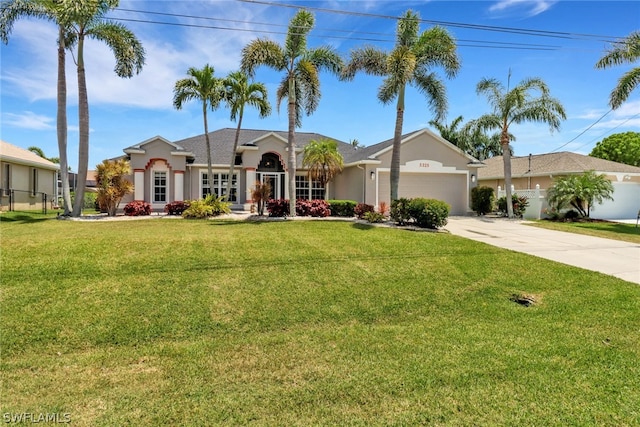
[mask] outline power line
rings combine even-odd
[[[594,142],[611,133],[616,129],[622,126],[635,118],[640,117],[640,113],[635,114],[635,115],[630,117],[616,126],[608,130],[604,133],[584,144],[575,148],[575,150],[581,149],[582,148]]]
[[[568,39],[594,39],[605,42],[612,43],[620,39],[620,37],[578,33],[518,28],[514,27],[493,26],[433,20],[423,19],[419,19],[420,22],[451,27],[511,33]],[[341,14],[355,16],[397,20],[398,16],[385,15],[325,8],[295,5],[274,2],[262,0],[235,0],[239,2],[249,3],[288,8],[303,9],[320,12],[327,13]]]
[[[577,139],[585,133],[599,122],[610,113],[614,110],[610,109],[598,119],[579,134],[575,137],[574,138],[555,149],[550,152],[551,153],[555,152],[569,144]]]

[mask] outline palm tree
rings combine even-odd
[[[84,43],[87,38],[103,42],[113,51],[116,62],[114,71],[120,77],[132,77],[134,73],[138,74],[142,69],[145,59],[145,51],[140,42],[132,32],[123,25],[105,20],[104,16],[118,6],[119,0],[60,0],[62,21],[65,28],[71,32],[71,40],[77,45],[76,60],[78,87],[79,140],[78,171],[78,179],[79,185],[76,191],[72,216],[80,216],[83,205],[84,194],[88,168],[89,144],[89,110],[84,55]]]
[[[462,150],[466,152],[468,148],[468,141],[462,130],[458,129],[463,120],[463,116],[458,116],[448,125],[437,120],[428,121],[430,125],[436,128],[440,134],[441,137],[455,145]]]
[[[267,98],[267,90],[265,84],[253,82],[249,83],[247,74],[239,71],[230,73],[224,82],[225,92],[225,99],[231,112],[231,120],[238,122],[235,136],[233,150],[229,170],[229,176],[225,193],[228,198],[230,194],[236,154],[244,111],[245,105],[252,106],[258,109],[260,118],[264,118],[271,114],[271,107]]]
[[[455,39],[443,28],[436,26],[419,34],[419,15],[409,10],[398,20],[396,35],[396,43],[392,51],[388,53],[373,47],[365,47],[352,51],[349,62],[343,71],[343,79],[352,80],[357,72],[362,71],[371,75],[385,77],[378,91],[378,99],[385,105],[396,99],[396,118],[390,174],[391,201],[397,200],[400,172],[400,155],[403,120],[405,106],[405,91],[408,84],[415,87],[427,97],[429,105],[437,120],[441,120],[446,115],[447,107],[446,91],[443,83],[434,72],[429,72],[432,66],[441,66],[448,78],[454,77],[461,65],[457,55]]]
[[[202,108],[207,156],[207,178],[209,185],[209,191],[211,192],[213,179],[210,140],[208,131],[207,110],[209,108],[213,111],[218,108],[220,102],[223,98],[224,94],[224,89],[222,80],[214,77],[214,68],[207,63],[201,70],[194,67],[189,68],[187,72],[189,77],[179,80],[175,83],[173,104],[176,109],[180,110],[185,102],[192,100],[198,100],[202,102]]]
[[[57,139],[59,152],[60,176],[62,184],[63,208],[63,215],[69,215],[72,208],[68,175],[67,138],[66,95],[66,74],[65,70],[66,54],[65,28],[62,23],[61,4],[53,2],[46,3],[32,0],[16,0],[2,3],[2,8],[0,12],[0,39],[6,44],[14,23],[19,17],[36,17],[55,22],[58,26],[58,49],[57,102]]]
[[[308,175],[310,179],[320,182],[325,191],[325,199],[326,197],[326,186],[333,178],[343,170],[344,164],[342,155],[339,153],[337,142],[329,139],[322,139],[318,141],[313,140],[304,147],[302,166],[308,168]]]
[[[486,95],[494,113],[484,115],[477,119],[477,125],[483,130],[494,129],[500,130],[500,143],[503,151],[504,173],[505,178],[506,200],[511,200],[511,152],[509,148],[510,137],[509,128],[512,124],[518,124],[526,122],[540,122],[548,124],[551,132],[560,128],[561,120],[567,119],[564,108],[558,100],[550,96],[550,92],[545,82],[538,78],[527,78],[510,90],[507,84],[506,92],[504,87],[498,80],[484,78],[477,84],[477,93]],[[513,209],[511,203],[507,203],[508,218],[513,218]],[[539,93],[537,97],[531,95],[532,90]],[[509,72],[508,84],[511,79]]]
[[[275,42],[265,39],[257,39],[249,43],[242,51],[241,70],[253,78],[256,68],[263,65],[285,73],[277,91],[277,104],[278,110],[282,100],[287,97],[288,103],[288,165],[289,181],[288,186],[290,198],[290,216],[295,216],[295,191],[296,157],[295,128],[301,126],[302,113],[309,115],[317,109],[321,95],[320,88],[319,73],[325,70],[338,75],[341,70],[343,63],[342,59],[331,47],[325,46],[312,49],[307,48],[307,37],[314,25],[314,16],[306,10],[299,10],[290,22],[284,46],[280,46]]]
[[[615,43],[613,47],[596,63],[596,67],[601,69],[610,67],[614,65],[620,65],[626,63],[632,64],[640,59],[640,32],[636,31],[620,41]],[[610,94],[610,99],[609,103],[612,109],[618,109],[626,100],[632,91],[637,88],[640,83],[640,67],[636,67],[631,69],[620,78],[617,85]]]

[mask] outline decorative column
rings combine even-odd
[[[184,171],[174,171],[174,178],[175,179],[174,186],[174,201],[184,201]]]
[[[245,201],[252,201],[251,193],[254,186],[256,182],[256,168],[245,168],[246,174],[246,181],[245,185],[246,191]],[[239,199],[237,203],[242,203]],[[240,194],[237,195],[240,197]]]
[[[144,201],[144,169],[134,169],[134,201]]]

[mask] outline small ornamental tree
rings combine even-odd
[[[603,174],[596,174],[595,171],[588,171],[580,175],[571,175],[557,178],[547,192],[547,197],[549,205],[559,211],[569,206],[573,207],[582,217],[589,217],[592,206],[596,203],[600,204],[606,199],[613,200],[612,194],[614,190],[613,185],[609,179]]]
[[[125,159],[119,159],[117,160],[105,160],[96,166],[97,201],[100,209],[106,211],[109,216],[115,216],[117,208],[120,202],[125,195],[133,191],[133,184],[124,177],[130,173],[130,163]]]
[[[625,132],[611,135],[596,144],[589,156],[640,167],[640,132]]]

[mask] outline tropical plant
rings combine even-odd
[[[320,71],[328,71],[336,74],[340,73],[343,62],[341,58],[331,47],[325,46],[312,49],[307,49],[307,37],[314,25],[314,16],[306,10],[299,10],[290,22],[285,42],[283,46],[267,39],[257,39],[249,43],[242,51],[241,70],[253,78],[256,68],[262,65],[272,68],[285,74],[277,90],[277,104],[278,110],[282,100],[287,97],[288,103],[288,168],[289,178],[288,187],[290,195],[295,195],[296,157],[295,128],[301,126],[302,113],[309,115],[317,109],[321,95],[319,75]],[[289,209],[289,214],[295,217],[295,198],[291,197]]]
[[[463,120],[463,116],[457,116],[451,123],[447,124],[437,120],[432,120],[428,123],[439,131],[441,137],[466,152],[469,145],[469,141],[467,137],[459,127]]]
[[[472,120],[465,124],[461,124],[464,116],[459,116],[449,124],[443,123],[437,120],[432,120],[428,123],[437,129],[442,137],[473,157],[481,161],[494,156],[502,155],[502,148],[500,144],[500,134],[496,133],[490,136],[486,134],[484,130],[479,127],[476,120]],[[513,135],[509,134],[510,141],[516,140]]]
[[[363,219],[365,214],[368,212],[374,212],[375,210],[375,206],[364,203],[358,203],[354,209],[354,213],[358,219]]]
[[[143,201],[137,200],[139,201],[134,201],[127,203],[123,209],[125,215],[130,216],[146,216],[151,215],[152,207],[150,203]]]
[[[97,201],[101,210],[106,211],[109,216],[115,216],[117,208],[122,198],[133,191],[133,184],[125,178],[131,173],[129,161],[125,159],[119,159],[117,160],[105,160],[96,166],[96,175]]]
[[[612,48],[608,50],[604,56],[596,63],[596,68],[602,69],[627,63],[632,64],[640,59],[640,31],[635,31],[625,38],[614,43]],[[620,107],[627,99],[633,90],[637,88],[640,83],[640,67],[634,67],[625,73],[619,80],[617,86],[611,91],[609,104],[614,110]]]
[[[589,155],[594,157],[640,167],[640,132],[625,132],[611,135],[598,142]]]
[[[452,36],[442,27],[433,27],[419,34],[419,15],[409,10],[398,20],[396,35],[396,43],[392,51],[386,52],[370,46],[353,50],[350,55],[350,59],[342,74],[343,79],[352,80],[357,72],[361,71],[371,75],[385,77],[378,91],[378,99],[385,105],[396,99],[396,116],[390,172],[390,201],[397,200],[400,171],[400,155],[402,130],[405,106],[405,92],[407,84],[413,86],[427,97],[429,105],[437,121],[445,117],[447,109],[447,102],[445,86],[435,73],[430,71],[433,66],[440,66],[448,77],[454,77],[460,67],[460,62],[456,52],[456,43]]]
[[[174,108],[180,110],[187,101],[196,100],[202,102],[202,109],[207,157],[207,178],[210,183],[213,178],[210,139],[208,129],[207,110],[210,109],[213,111],[218,108],[221,101],[224,97],[224,90],[223,81],[214,76],[214,68],[207,63],[201,70],[194,67],[190,67],[187,72],[188,77],[179,80],[175,83],[173,103]]]
[[[266,203],[269,199],[270,194],[272,189],[270,184],[257,181],[251,191],[251,195],[253,203],[256,203],[258,213],[260,216],[264,215],[264,211]]]
[[[183,218],[194,219],[202,219],[214,216],[231,213],[230,203],[225,201],[223,196],[217,196],[214,194],[210,193],[203,199],[187,201],[188,206],[182,213]]]
[[[511,199],[511,152],[509,148],[510,136],[509,130],[511,125],[527,122],[540,122],[548,124],[551,132],[560,128],[561,120],[567,119],[564,109],[561,103],[550,95],[549,89],[545,82],[538,78],[527,78],[513,88],[509,88],[511,72],[510,71],[506,90],[499,80],[484,78],[477,84],[477,92],[486,96],[494,112],[482,116],[476,120],[477,128],[485,130],[496,129],[500,131],[500,145],[502,146],[506,195],[506,199]],[[510,218],[514,216],[511,204],[507,204],[507,214]],[[538,93],[537,97],[533,96],[531,92]]]
[[[80,216],[82,208],[81,197],[84,193],[88,169],[89,151],[89,109],[84,56],[84,45],[86,39],[94,39],[105,43],[113,52],[116,62],[114,71],[120,77],[125,77],[129,78],[141,71],[145,60],[145,51],[140,42],[133,33],[122,24],[104,19],[105,15],[118,6],[119,0],[60,0],[61,9],[60,14],[63,27],[70,32],[68,36],[71,43],[67,44],[76,46],[76,62],[78,85],[79,141],[78,162],[78,173],[77,177],[80,184],[76,190],[77,194],[73,209],[72,216]]]
[[[189,203],[184,201],[175,201],[173,202],[167,203],[164,208],[164,212],[168,214],[169,215],[182,215],[183,212],[189,207]]]
[[[375,212],[366,212],[363,217],[367,222],[372,223],[381,223],[385,221],[386,217],[382,213],[373,211]]]
[[[302,199],[298,199],[296,202],[296,212],[298,216],[325,217],[331,216],[331,210],[329,204],[326,200],[319,199],[311,200]]]
[[[590,210],[595,203],[600,204],[606,199],[613,200],[612,195],[614,191],[613,185],[609,179],[603,174],[597,174],[594,170],[587,171],[580,175],[569,175],[556,178],[554,182],[547,192],[547,198],[549,205],[559,211],[569,206],[573,207],[582,217],[590,217]]]
[[[65,64],[66,58],[66,29],[62,20],[62,12],[65,2],[50,2],[27,0],[3,1],[0,13],[0,39],[6,44],[14,23],[18,19],[22,17],[33,17],[45,19],[56,23],[58,27],[58,45],[57,86],[57,138],[59,153],[58,162],[60,166],[60,176],[62,184],[63,216],[70,215],[72,208],[72,202],[68,174],[69,169],[67,151],[66,78]]]
[[[286,217],[290,215],[290,211],[289,209],[290,205],[290,201],[287,199],[271,199],[266,202],[266,208],[268,212],[270,217]]]
[[[312,180],[318,181],[325,191],[326,196],[326,186],[331,180],[343,170],[344,164],[343,158],[338,149],[337,142],[329,139],[322,139],[318,141],[312,139],[304,148],[302,166],[308,169],[308,177]]]
[[[271,107],[267,98],[267,87],[262,83],[250,82],[246,73],[237,71],[230,73],[224,81],[225,99],[231,113],[231,121],[237,120],[237,126],[229,170],[229,177],[233,176],[235,164],[235,160],[244,111],[245,106],[251,106],[258,109],[260,118],[264,118],[270,115],[271,111]],[[226,192],[227,198],[230,194],[232,181],[230,178],[227,182]]]
[[[406,224],[411,218],[409,211],[409,206],[412,199],[404,198],[400,198],[391,202],[390,214],[390,218],[396,223],[400,225]]]
[[[529,206],[529,202],[527,196],[520,196],[516,194],[512,194],[511,197],[512,202],[511,207],[514,217],[519,218],[523,217],[527,207]],[[508,215],[507,200],[507,196],[501,196],[497,201],[497,207],[499,212],[503,215]]]

